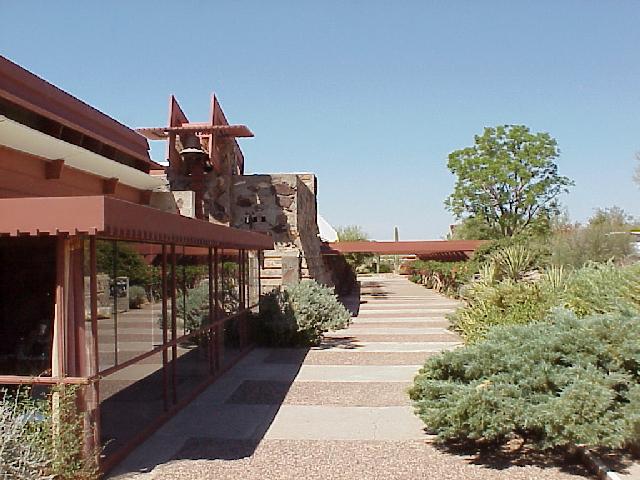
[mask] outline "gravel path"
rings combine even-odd
[[[427,357],[444,348],[454,348],[460,339],[442,328],[447,326],[444,316],[458,304],[395,275],[363,278],[359,315],[348,329],[332,333],[321,346],[311,349],[255,350],[150,438],[113,472],[114,476],[144,479],[323,479],[516,479],[579,479],[587,475],[583,468],[553,456],[511,456],[499,453],[490,458],[477,454],[446,451],[436,447],[413,412],[406,394],[412,376]]]

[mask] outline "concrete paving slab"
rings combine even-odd
[[[335,352],[347,352],[353,350],[364,352],[436,352],[445,350],[449,350],[461,345],[461,342],[395,342],[353,342],[348,344],[338,344],[329,348],[321,347],[313,347],[312,350],[327,350]]]
[[[266,434],[265,439],[310,440],[415,440],[424,439],[424,425],[413,413],[412,407],[405,406],[387,407],[348,407],[283,405]]]
[[[269,404],[316,405],[321,397],[323,405],[375,407],[388,406],[402,406],[411,404],[407,391],[411,384],[410,382],[298,382],[291,384],[284,382],[246,380],[240,385],[227,400],[227,404]]]
[[[188,408],[183,410],[163,426],[157,434],[170,437],[201,436],[208,436],[220,438],[239,439],[260,439],[271,423],[278,410],[278,405],[231,405],[225,404],[213,406],[200,403],[191,403]]]
[[[338,352],[331,350],[322,350],[318,351],[310,351],[304,360],[306,365],[399,365],[422,365],[428,357],[435,355],[438,352],[364,352],[353,350],[345,350]]]
[[[454,309],[447,307],[430,307],[426,308],[409,308],[383,309],[379,308],[371,309],[362,309],[359,313],[358,317],[376,314],[382,314],[391,316],[395,316],[397,314],[411,314],[416,315],[440,313],[444,312],[446,313],[453,312]]]
[[[304,364],[301,368],[299,373],[295,380],[298,382],[316,382],[320,381],[331,382],[408,382],[412,380],[421,366],[422,365],[401,365],[373,366],[361,365],[357,366],[343,365],[308,365]],[[370,394],[376,394],[373,390]]]
[[[421,335],[444,334],[452,333],[445,328],[441,327],[426,327],[417,323],[415,328],[390,327],[382,323],[377,326],[375,325],[367,325],[363,326],[359,324],[352,324],[349,328],[336,331],[325,334],[325,338],[339,337],[351,334],[364,335]]]

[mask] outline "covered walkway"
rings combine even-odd
[[[446,314],[456,307],[455,302],[397,276],[363,277],[361,295],[352,305],[360,311],[349,328],[329,334],[321,346],[311,349],[259,349],[254,351],[154,435],[113,472],[114,476],[132,477],[137,471],[145,479],[364,479],[560,479],[579,478],[552,465],[522,467],[492,459],[495,464],[487,465],[475,456],[446,453],[434,447],[431,437],[424,432],[422,423],[413,413],[406,390],[426,357],[444,349],[455,348],[460,339],[447,329]]]
[[[479,240],[432,240],[428,241],[349,241],[327,242],[322,245],[322,255],[338,255],[356,253],[383,255],[408,255],[417,257],[424,260],[457,261],[466,260],[472,257],[476,249],[480,247],[484,242]]]

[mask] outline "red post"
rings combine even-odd
[[[208,247],[208,276],[209,280],[208,287],[208,322],[210,326],[214,318],[214,283],[213,252],[212,247]],[[215,372],[213,334],[213,329],[209,328],[206,332],[208,340],[208,355],[210,371],[211,375]]]
[[[177,309],[176,286],[176,265],[175,244],[171,244],[171,297],[172,301],[171,314],[171,340],[175,341],[177,337]],[[171,377],[172,397],[173,403],[177,404],[177,344],[173,343],[172,348]]]
[[[213,322],[215,323],[213,343],[215,347],[215,363],[214,367],[217,372],[221,367],[220,345],[221,331],[220,325],[217,323],[219,318],[220,302],[219,295],[220,293],[218,277],[219,279],[219,257],[218,250],[216,247],[214,250],[214,294],[215,304],[213,314]]]
[[[161,285],[162,297],[162,336],[163,348],[162,352],[163,372],[163,393],[164,411],[169,411],[169,398],[168,393],[169,387],[168,366],[168,353],[166,345],[168,341],[168,296],[167,273],[167,249],[164,243],[162,247]]]

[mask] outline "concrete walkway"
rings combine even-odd
[[[456,348],[459,338],[447,329],[446,315],[458,304],[395,275],[363,278],[359,314],[348,329],[330,333],[321,347],[310,349],[255,350],[133,453],[113,474],[136,478],[189,479],[458,479],[462,478],[539,479],[584,478],[538,461],[535,466],[524,466],[497,460],[489,467],[474,456],[446,453],[434,447],[421,422],[413,413],[406,391],[413,377],[428,356],[445,349]]]

